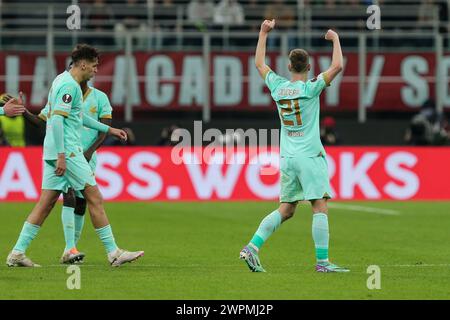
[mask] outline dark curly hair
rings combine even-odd
[[[73,50],[71,54],[71,58],[72,60],[71,64],[76,64],[80,61],[83,60],[94,61],[94,60],[99,58],[99,53],[97,49],[87,44],[78,44]]]

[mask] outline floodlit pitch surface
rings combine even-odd
[[[263,217],[278,206],[273,202],[106,203],[106,207],[118,245],[131,250],[145,250],[145,256],[135,263],[112,269],[108,264],[103,247],[87,217],[79,249],[87,254],[84,265],[80,269],[80,289],[67,289],[67,266],[58,264],[64,246],[59,203],[26,253],[43,268],[8,268],[5,264],[6,257],[16,240],[25,218],[32,207],[33,203],[0,203],[0,252],[2,263],[0,270],[0,299],[450,299],[450,248],[449,244],[450,202],[400,202],[335,202],[330,209],[330,230],[331,234],[330,255],[333,262],[351,268],[349,274],[319,274],[314,271],[314,250],[311,234],[311,214],[309,205],[301,204],[293,218],[282,225],[261,250],[261,262],[268,272],[263,274],[251,273],[238,257],[241,249],[249,240]],[[370,276],[366,271],[369,265],[379,265],[381,273],[381,289],[368,290],[367,281]]]

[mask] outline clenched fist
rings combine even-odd
[[[261,23],[261,27],[260,31],[264,33],[269,33],[275,26],[275,19],[271,19],[273,20],[264,20],[262,24]]]
[[[332,41],[339,38],[338,34],[334,31],[330,29],[329,29],[325,35],[325,39],[331,41]]]

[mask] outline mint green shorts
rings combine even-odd
[[[56,164],[56,160],[44,160],[44,167],[43,174],[42,189],[47,190],[58,190],[66,193],[70,187],[76,190],[84,190],[86,185],[94,186],[96,183],[95,177],[93,171],[84,157],[82,153],[73,157],[66,157],[66,173],[62,176],[58,176],[55,174]]]
[[[89,164],[90,167],[95,177],[95,168],[96,170],[97,160],[96,153],[94,153],[91,159],[88,164]],[[84,197],[81,191],[77,190],[75,190],[75,195],[76,197],[84,199]]]
[[[327,160],[325,156],[317,156],[315,157],[300,157],[290,158],[282,157],[280,171],[281,185],[280,202],[294,202],[298,201],[319,199],[332,197],[331,189],[329,180]]]

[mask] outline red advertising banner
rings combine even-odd
[[[109,201],[190,201],[277,200],[279,193],[279,156],[277,151],[270,152],[253,148],[211,153],[207,148],[185,151],[180,158],[175,148],[155,147],[105,148],[99,152],[96,178],[105,199]],[[450,200],[450,167],[450,148],[374,147],[328,147],[327,151],[330,177],[335,199],[348,200]],[[35,201],[39,198],[42,175],[42,149],[37,148],[0,148],[0,201]]]
[[[106,53],[101,56],[99,71],[93,82],[97,88],[106,92],[115,108],[122,108],[127,96],[134,108],[149,110],[180,110],[199,109],[203,103],[205,94],[204,78],[205,74],[205,65],[201,52],[195,53],[160,52],[156,53],[136,52],[133,56],[130,69],[127,64],[124,55],[120,53]],[[415,111],[428,99],[435,97],[435,78],[436,70],[434,53],[381,53],[368,53],[366,69],[368,75],[364,99],[369,111]],[[210,64],[210,105],[215,110],[253,110],[270,109],[274,107],[267,89],[254,66],[253,53],[212,52]],[[1,52],[0,57],[0,91],[15,94],[20,90],[24,91],[29,106],[38,109],[45,105],[48,89],[46,76],[48,68],[52,68],[55,75],[62,72],[68,63],[67,54],[56,54],[54,64],[47,64],[46,53]],[[345,53],[344,71],[322,95],[322,106],[325,111],[355,111],[358,106],[358,53]],[[439,82],[443,95],[443,103],[446,109],[450,111],[450,93],[449,82],[450,56],[444,56],[440,67],[442,78]],[[327,69],[331,62],[331,49],[329,53],[311,53],[311,77]],[[268,62],[272,69],[284,76],[288,76],[286,58],[276,53],[269,53]]]

